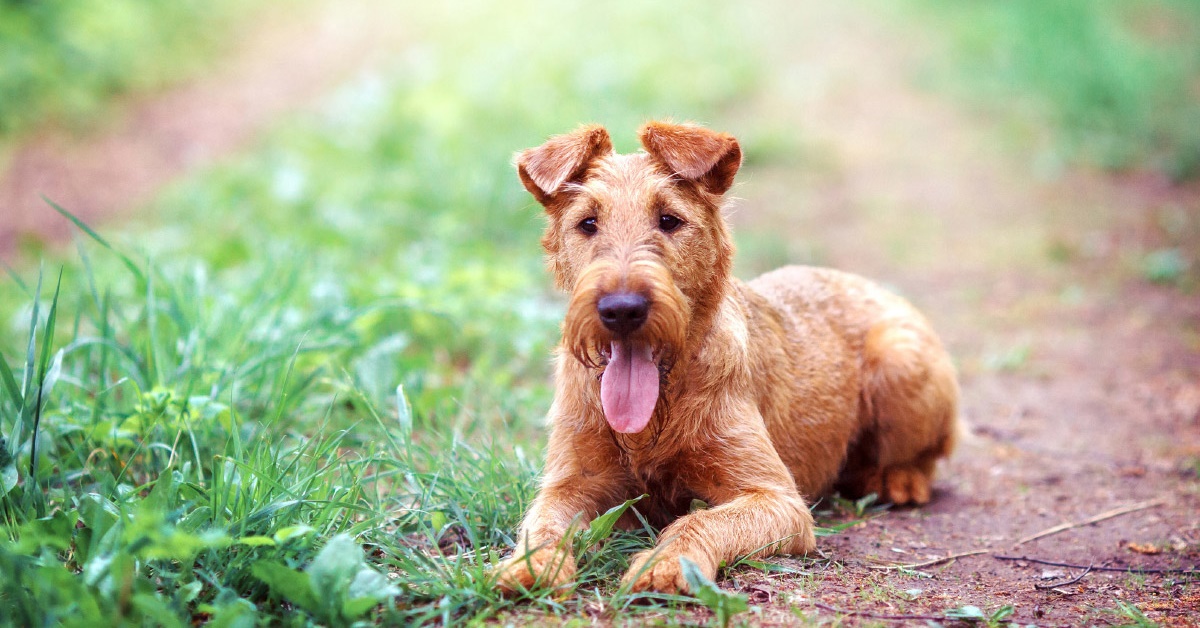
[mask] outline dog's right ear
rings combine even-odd
[[[607,131],[600,125],[588,125],[568,134],[554,136],[541,146],[525,150],[517,154],[514,159],[522,183],[538,202],[546,207],[554,197],[567,183],[580,181],[593,159],[612,152],[611,140]]]

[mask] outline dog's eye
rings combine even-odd
[[[598,229],[596,221],[596,218],[592,217],[583,220],[577,225],[577,229],[584,233],[584,234],[591,235],[596,233]]]
[[[683,221],[679,218],[670,214],[662,214],[659,219],[659,226],[660,230],[669,233],[675,230],[683,224]]]

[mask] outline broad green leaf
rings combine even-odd
[[[87,527],[91,528],[95,536],[103,536],[119,520],[120,512],[116,505],[111,501],[96,493],[90,493],[80,498],[78,509],[80,518]]]
[[[182,628],[183,624],[175,613],[162,598],[146,593],[137,593],[131,599],[133,606],[139,610],[149,622],[157,626]]]
[[[179,597],[183,602],[190,603],[198,597],[203,588],[203,583],[199,580],[195,580],[183,585],[179,589]]]
[[[400,594],[400,590],[389,582],[386,576],[364,565],[355,576],[348,589],[350,599],[369,598],[380,600]]]
[[[309,574],[292,569],[278,562],[265,560],[255,563],[250,570],[254,576],[268,585],[273,592],[287,600],[311,612],[319,612],[319,606]]]
[[[707,578],[693,561],[684,556],[680,556],[679,560],[684,577],[688,584],[691,594],[714,613],[718,622],[723,626],[727,626],[731,617],[749,609],[747,596],[722,590],[714,582]]]
[[[999,622],[1005,619],[1015,613],[1015,607],[1012,605],[1004,605],[992,613],[989,619],[989,622]]]
[[[590,549],[601,541],[609,537],[615,525],[621,516],[634,504],[644,497],[639,496],[611,508],[603,514],[593,519],[588,528],[580,533],[579,542],[579,550],[584,551]]]
[[[325,595],[345,595],[351,581],[363,564],[363,553],[361,548],[348,534],[338,534],[331,538],[306,569],[311,579],[313,590]]]
[[[38,547],[50,547],[65,551],[70,548],[78,518],[77,513],[60,510],[49,516],[27,522],[21,527],[20,540],[15,546],[18,551],[32,555]]]
[[[15,465],[10,463],[0,469],[0,496],[7,495],[18,483],[19,479],[19,475]]]
[[[384,601],[401,593],[400,589],[389,582],[386,576],[364,565],[349,586],[347,599],[342,606],[342,616],[347,619],[357,619]]]
[[[257,625],[256,618],[257,614],[254,605],[247,600],[239,598],[235,598],[222,604],[202,604],[197,607],[201,612],[210,613],[212,617],[207,624],[207,628],[253,628]]]
[[[375,607],[380,604],[380,600],[374,597],[348,599],[343,605],[341,611],[343,617],[349,619],[354,619],[360,617]]]

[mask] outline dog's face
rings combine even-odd
[[[613,152],[609,136],[601,126],[585,127],[518,154],[516,160],[522,183],[546,209],[550,220],[542,242],[558,285],[572,294],[563,330],[564,345],[575,358],[591,368],[605,367],[601,382],[601,399],[608,422],[617,432],[630,433],[643,430],[653,414],[663,376],[688,339],[690,321],[700,312],[712,312],[721,299],[732,261],[732,244],[720,208],[721,198],[732,184],[742,156],[735,138],[692,125],[650,123],[639,132],[645,152],[621,156]]]

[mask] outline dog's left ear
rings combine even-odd
[[[640,140],[646,151],[680,177],[697,182],[704,190],[716,195],[722,194],[730,188],[741,163],[742,155],[738,141],[730,134],[715,132],[693,124],[673,124],[658,122],[651,122],[642,127],[639,133]]]

